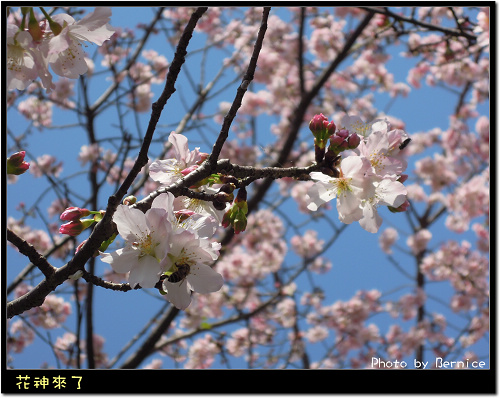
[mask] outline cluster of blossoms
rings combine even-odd
[[[334,122],[329,122],[325,116],[320,114],[313,117],[309,126],[315,138],[316,161],[323,166],[320,172],[311,172],[310,176],[316,183],[308,189],[309,203],[306,208],[314,212],[322,205],[336,198],[339,220],[347,224],[357,221],[366,230],[375,234],[379,229],[383,220],[377,212],[377,206],[386,205],[394,212],[405,211],[409,204],[406,197],[407,191],[402,183],[408,176],[402,175],[408,163],[402,158],[401,152],[409,141],[407,134],[402,130],[392,128],[387,120],[377,120],[371,123],[365,123],[357,116],[345,116],[341,121],[341,128],[337,130]],[[326,153],[325,150],[329,138],[330,144]]]
[[[252,367],[262,356],[256,346],[275,346],[279,330],[296,327],[304,312],[299,306],[294,283],[283,284],[281,269],[287,249],[280,221],[265,209],[250,215],[247,227],[245,189],[241,186],[232,207],[227,206],[234,188],[218,176],[188,188],[193,192],[220,195],[219,203],[163,194],[158,196],[146,215],[130,206],[133,202],[128,199],[117,209],[114,219],[120,234],[126,241],[125,248],[100,257],[116,271],[109,279],[127,275],[132,286],[157,287],[178,308],[190,307],[170,329],[174,335],[182,329],[194,330],[211,318],[221,318],[226,310],[260,310],[228,337],[225,345],[208,333],[189,344],[185,338],[163,348],[177,362],[186,361],[186,368],[209,368],[217,354],[246,355]],[[326,208],[330,200],[336,197],[340,220],[346,223],[357,221],[368,231],[375,232],[381,227],[376,206],[385,205],[392,211],[405,211],[409,199],[426,196],[421,185],[428,184],[436,193],[427,202],[435,201],[444,186],[451,186],[462,176],[473,172],[455,160],[472,148],[488,159],[489,125],[481,127],[483,140],[472,141],[455,121],[448,132],[434,131],[414,137],[408,152],[414,153],[442,135],[445,154],[417,162],[417,174],[425,183],[404,188],[406,162],[400,153],[409,141],[402,125],[393,119],[365,123],[358,117],[344,117],[338,127],[322,115],[316,115],[309,125],[315,136],[315,152],[306,151],[306,142],[290,158],[306,166],[315,158],[321,173],[311,173],[312,181],[294,184],[292,179],[282,179],[280,183],[293,185],[292,195],[306,212]],[[428,341],[433,343],[436,355],[452,349],[455,341],[444,336],[446,317],[436,314],[407,331],[393,325],[385,336],[369,320],[384,309],[391,315],[406,320],[413,319],[427,298],[422,289],[382,306],[379,291],[359,292],[351,299],[320,306],[322,292],[319,288],[311,293],[305,292],[300,304],[313,309],[307,312],[308,329],[289,333],[289,362],[300,359],[304,342],[335,341],[337,352],[311,364],[312,368],[342,366],[348,354],[353,367],[360,367],[375,355],[375,344],[385,347],[390,358],[401,358]],[[264,91],[246,93],[238,115],[256,117],[264,112],[281,116],[280,124],[271,126],[271,131],[282,138],[298,94],[297,35],[290,24],[272,15],[254,81],[267,85]],[[378,85],[392,96],[408,93],[409,87],[395,80],[385,67],[389,55],[374,47],[358,54],[352,65],[328,79],[330,86],[317,109],[340,120],[331,103],[360,115],[365,120],[372,120],[375,114],[371,94],[351,100],[349,94],[360,90],[356,80],[365,79]],[[456,292],[450,304],[454,311],[473,311],[487,301],[487,260],[473,255],[468,247],[448,244],[437,253],[425,258],[422,270],[429,279],[450,281]],[[435,48],[410,72],[408,82],[414,86],[426,75],[429,86],[439,81],[459,86],[487,74],[487,62],[473,63],[461,50],[462,45],[458,40],[444,41],[433,35],[414,36],[410,41],[412,48]],[[210,8],[197,26],[216,42],[228,40],[237,50],[228,63],[246,62],[254,41],[255,24],[261,23],[254,8],[246,12],[245,23],[236,20],[225,26],[219,8]],[[489,211],[488,173],[472,179],[454,193],[440,199],[453,212],[447,220],[447,226],[459,232],[467,229],[472,219]],[[171,133],[172,159],[154,161],[149,168],[154,187],[168,187],[200,166],[206,156],[197,149],[189,152],[186,137]],[[119,83],[128,75],[135,87],[129,106],[138,112],[150,110],[151,84],[163,79],[169,63],[153,51],[141,53],[150,64],[137,63],[114,77]],[[312,10],[315,16],[308,19],[314,30],[303,46],[321,62],[331,62],[342,48],[346,21]],[[126,158],[123,168],[115,164],[115,154],[103,152],[97,143],[82,147],[79,159],[84,166],[89,161],[93,170],[109,171],[108,182],[119,181],[127,175],[134,160]],[[309,269],[319,273],[328,271],[332,264],[319,256],[325,244],[314,231],[307,231],[303,236],[294,236],[290,242],[292,249],[306,261],[316,256]],[[100,212],[70,207],[60,217],[69,222],[59,229],[62,233],[77,235],[100,219]],[[222,279],[206,267],[218,259],[219,244],[210,242],[218,225],[233,226],[236,233],[247,230],[232,241],[237,243],[216,265],[227,285],[220,287]],[[18,110],[37,126],[49,126],[53,104],[31,97],[19,104]],[[260,165],[259,150],[235,140],[224,145],[220,156],[242,164]],[[55,342],[54,351],[63,365],[74,366],[76,335],[67,334]],[[461,339],[463,346],[471,344],[488,331],[488,313],[483,309],[471,320],[469,330]],[[99,48],[108,68],[129,54],[128,48],[109,44],[120,35],[116,33]],[[423,228],[406,240],[413,254],[425,251],[432,235]],[[33,163],[30,172],[35,176],[59,173],[60,166],[45,156]],[[377,13],[366,31],[365,37],[382,37],[391,31],[375,30],[388,25],[388,18]],[[185,25],[193,10],[183,7],[176,7],[163,13],[177,24]],[[31,328],[21,329],[17,323],[12,326],[15,348],[33,339]],[[391,227],[380,237],[383,250],[389,253],[399,234]],[[306,90],[311,89],[319,63],[304,68],[303,82]],[[484,99],[484,80],[474,83],[473,97],[477,103]],[[479,29],[487,36],[489,23],[487,9],[482,9]],[[336,7],[336,16],[360,15],[361,9]],[[285,298],[268,307],[264,302],[272,293],[277,288]],[[437,12],[450,12],[449,7],[428,7],[434,23],[439,24]],[[57,19],[53,17],[53,24],[44,21],[40,27],[44,32],[57,32]],[[232,127],[242,130],[238,137],[253,137],[254,132],[242,123]],[[94,353],[99,364],[103,342],[94,335]],[[487,227],[474,223],[475,232],[489,242]],[[456,117],[468,118],[475,117],[464,105]],[[60,300],[47,299],[47,303],[58,309]],[[265,366],[272,366],[277,360],[273,352]],[[65,100],[54,98],[59,80],[49,97],[56,102]],[[121,35],[133,42],[132,30]],[[452,54],[465,62],[449,62]],[[191,296],[191,291],[213,294]],[[29,26],[28,31],[34,39],[35,28]],[[49,77],[41,71],[42,85]],[[160,368],[157,359],[148,367]],[[360,351],[357,358],[349,352],[356,349]],[[86,59],[90,74],[93,61]]]
[[[7,90],[24,90],[35,78],[40,78],[42,84],[49,94],[55,88],[49,66],[54,73],[63,77],[74,79],[87,72],[88,67],[82,47],[82,42],[89,42],[99,45],[110,38],[115,31],[109,24],[111,13],[110,7],[97,7],[94,11],[78,21],[69,15],[63,13],[51,16],[41,7],[41,10],[45,17],[42,21],[38,21],[34,13],[33,7],[21,7],[22,14],[20,24],[16,24],[16,17],[12,16],[7,25]]]
[[[27,313],[29,320],[33,325],[46,329],[54,329],[60,327],[71,313],[71,304],[55,294],[49,294],[45,299],[41,306],[30,309]],[[20,297],[32,289],[33,287],[23,283],[15,289],[15,294],[16,298]]]
[[[123,205],[118,206],[113,218],[119,234],[126,242],[125,247],[113,253],[103,253],[115,238],[115,234],[100,246],[102,261],[109,263],[115,272],[121,274],[128,274],[129,283],[134,287],[138,285],[144,288],[158,288],[165,298],[181,309],[185,309],[191,304],[191,292],[208,293],[219,291],[223,284],[223,277],[209,266],[218,258],[220,244],[210,241],[219,225],[226,227],[232,225],[236,233],[246,229],[246,193],[244,186],[240,188],[235,199],[233,193],[235,179],[229,176],[213,175],[190,188],[195,192],[215,194],[215,200],[207,201],[181,197],[176,198],[170,193],[162,193],[154,199],[150,208],[146,213],[129,206],[135,204],[135,198],[126,198]],[[169,137],[172,158],[154,161],[149,168],[151,178],[158,183],[160,187],[171,185],[198,168],[207,156],[196,148],[190,152],[186,136],[172,132]],[[74,207],[69,207],[62,213],[60,218],[68,222],[60,227],[60,233],[76,236],[102,218],[102,212]],[[82,218],[93,214],[92,218]],[[227,204],[234,199],[233,205]]]
[[[158,282],[163,279],[161,289],[167,299],[180,309],[186,309],[191,301],[191,291],[206,293],[218,291],[223,285],[223,277],[208,265],[218,259],[220,244],[208,241],[214,234],[217,224],[211,217],[197,214],[193,212],[174,212],[174,196],[170,193],[164,193],[155,198],[150,209],[146,213],[123,204],[118,207],[113,218],[119,233],[126,241],[125,247],[112,253],[101,253],[101,260],[110,264],[114,271],[120,273],[129,273],[129,283],[133,286],[139,285],[144,288],[158,287]]]
[[[77,367],[78,362],[76,357],[78,352],[80,353],[79,363],[83,363],[86,357],[86,340],[79,340],[80,345],[80,349],[77,348],[77,337],[75,334],[67,332],[61,337],[57,338],[54,344],[54,352],[58,359],[66,366]],[[108,356],[103,350],[105,341],[103,337],[93,333],[93,353],[96,368],[100,368],[106,365],[108,361]]]
[[[189,188],[196,192],[216,195],[216,200],[210,201],[182,197],[176,198],[170,193],[162,193],[154,199],[150,208],[145,214],[138,209],[130,207],[135,201],[128,201],[118,207],[113,218],[119,233],[126,242],[125,247],[113,253],[103,253],[115,236],[101,246],[101,260],[110,264],[115,272],[128,275],[128,279],[132,287],[139,285],[144,288],[159,288],[161,293],[178,308],[185,309],[191,304],[191,291],[206,293],[220,291],[224,278],[209,266],[218,258],[220,243],[209,242],[219,226],[227,227],[231,224],[237,234],[247,228],[247,213],[246,190],[241,186],[235,199],[233,193],[237,180],[229,176],[213,175]],[[384,204],[396,211],[404,211],[406,207],[406,190],[401,182],[401,174],[406,167],[406,162],[397,157],[407,139],[407,135],[401,130],[391,129],[389,122],[381,121],[366,125],[357,117],[345,117],[342,121],[342,128],[337,130],[335,125],[321,114],[314,117],[309,126],[315,137],[315,159],[322,165],[321,172],[314,172],[310,175],[316,183],[307,191],[310,199],[308,209],[313,210],[337,196],[338,202],[339,218],[347,224],[357,220],[368,231],[375,232],[380,228],[381,220],[376,211],[377,205]],[[198,168],[208,156],[197,148],[191,151],[185,136],[172,132],[168,140],[171,145],[172,158],[154,161],[149,167],[150,177],[162,187],[168,187]],[[71,207],[62,213],[60,218],[70,222],[60,227],[60,232],[75,236],[102,218],[101,212]],[[341,152],[350,151],[350,156],[342,158]],[[94,213],[94,218],[80,219]],[[227,205],[234,198],[233,205]],[[321,260],[317,267],[322,268]]]

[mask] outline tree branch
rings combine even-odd
[[[39,268],[42,273],[47,277],[54,275],[57,269],[48,263],[47,259],[42,255],[30,244],[13,232],[11,229],[7,228],[7,240],[17,247],[20,253],[24,255],[29,258],[33,265]]]
[[[267,22],[270,10],[270,7],[264,7],[262,20],[251,58],[242,82],[237,90],[236,96],[227,114],[224,118],[223,125],[210,156],[206,162],[211,169],[215,168],[219,156],[223,145],[228,136],[230,127],[232,122],[236,116],[236,114],[241,105],[243,97],[250,83],[253,80],[259,54],[262,48],[262,45],[267,27]]]
[[[387,7],[382,8],[380,7],[362,6],[357,8],[359,8],[370,12],[382,14],[395,19],[396,20],[425,28],[431,31],[437,31],[453,36],[460,36],[465,38],[471,43],[476,43],[476,36],[468,33],[460,29],[454,29],[436,25],[417,20],[418,19],[409,18],[396,14],[388,10]]]
[[[111,236],[114,229],[112,221],[112,217],[120,201],[142,168],[148,161],[147,153],[157,124],[162,111],[166,103],[175,90],[175,83],[181,67],[185,60],[186,50],[198,20],[208,8],[200,6],[192,15],[179,41],[175,55],[167,75],[165,87],[158,101],[154,103],[151,117],[143,143],[137,159],[129,174],[116,193],[109,197],[106,212],[103,218],[96,226],[87,241],[69,262],[41,282],[33,289],[21,297],[12,301],[7,304],[7,317],[11,318],[43,303],[45,297],[53,291],[71,275],[84,268],[86,262],[91,258],[102,242]]]

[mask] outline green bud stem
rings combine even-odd
[[[42,12],[46,18],[48,22],[51,29],[55,36],[59,35],[63,29],[61,25],[51,19],[50,15],[45,11],[43,7],[39,7]]]

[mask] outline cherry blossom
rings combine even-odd
[[[366,142],[361,142],[358,148],[360,155],[369,159],[372,166],[372,173],[384,178],[398,178],[405,170],[407,165],[406,161],[395,157],[393,152],[399,152],[399,149],[394,150],[404,141],[400,136],[393,140],[392,146],[389,141],[390,135],[386,132],[378,130],[371,133]],[[378,122],[378,124],[382,124],[386,122]]]
[[[430,241],[432,237],[432,233],[426,229],[422,229],[407,239],[407,244],[411,249],[414,254],[417,254],[425,250],[429,241]]]
[[[111,265],[114,271],[118,273],[129,273],[129,283],[134,287],[138,284],[145,288],[152,288],[159,280],[161,273],[165,270],[161,263],[168,252],[172,228],[171,224],[167,219],[167,210],[159,208],[151,208],[144,214],[139,210],[123,205],[119,205],[113,217],[119,232],[126,242],[126,246],[112,253],[100,253],[101,260]]]
[[[172,248],[165,258],[164,263],[164,268],[168,270],[178,270],[180,265],[184,266],[189,265],[188,274],[179,282],[170,282],[168,277],[163,282],[163,289],[166,293],[165,297],[179,309],[184,309],[188,307],[191,301],[191,291],[205,294],[217,291],[221,288],[224,282],[222,276],[211,268],[208,264],[217,259],[219,244],[210,244],[206,239],[201,239],[194,233],[186,230],[178,233],[172,236]]]
[[[380,235],[379,239],[379,243],[383,251],[388,254],[392,254],[392,250],[391,247],[399,237],[399,235],[397,231],[393,228],[389,227],[384,230]]]
[[[182,171],[196,164],[202,160],[202,156],[197,148],[191,152],[188,148],[188,141],[186,137],[171,131],[168,141],[172,144],[172,147],[174,158],[154,161],[149,167],[150,177],[162,185],[167,186],[175,182],[179,179],[183,177]]]
[[[35,332],[22,320],[17,320],[12,322],[9,329],[7,333],[7,341],[6,345],[9,352],[11,351],[17,353],[21,352],[28,346],[33,343],[35,336]]]
[[[364,158],[352,156],[342,160],[341,165],[342,176],[338,178],[333,178],[318,172],[310,172],[311,178],[318,182],[308,190],[309,201],[308,210],[316,211],[321,204],[328,202],[337,197],[337,208],[340,220],[347,224],[361,219],[363,215],[361,207],[361,201],[371,196],[368,191],[374,190],[373,186],[365,175],[370,165],[368,160]]]
[[[397,181],[393,181],[389,179],[383,179],[382,181],[373,181],[374,190],[371,191],[367,198],[362,201],[360,205],[362,209],[362,216],[359,220],[359,224],[367,231],[373,233],[377,233],[382,223],[382,219],[378,213],[377,206],[384,205],[397,208],[405,203],[407,191],[403,184]]]
[[[30,168],[30,164],[24,160],[26,151],[21,151],[13,154],[7,159],[7,174],[15,175],[19,175],[24,173]]]
[[[55,22],[63,26],[62,31],[49,39],[48,46],[48,57],[49,63],[54,73],[64,77],[75,79],[87,72],[88,68],[82,49],[82,43],[86,41],[100,45],[105,41],[109,39],[115,30],[108,24],[111,14],[111,9],[108,7],[96,7],[95,11],[78,21],[67,14],[57,14],[52,17]]]
[[[44,127],[48,127],[52,125],[53,103],[49,101],[45,101],[38,98],[34,96],[30,96],[19,104],[19,110],[28,120],[32,120],[34,125],[40,128]]]
[[[111,7],[99,7],[90,13],[75,7],[54,8],[37,15],[32,7],[9,7],[6,35],[9,154],[25,150],[30,162],[30,172],[12,179],[6,200],[15,210],[7,217],[9,294],[8,312],[24,319],[7,321],[7,366],[18,369],[17,356],[22,351],[35,367],[116,367],[201,369],[244,366],[250,368],[370,368],[374,356],[388,361],[443,358],[485,359],[488,353],[490,261],[490,126],[487,107],[490,96],[490,7],[370,7],[273,7],[265,24],[266,7],[208,7],[177,7],[155,8],[152,20],[138,18],[135,26],[110,28]],[[124,345],[110,362],[104,337],[97,335],[99,316],[91,323],[90,313],[109,310],[102,297],[126,294],[139,308],[119,299],[112,313],[125,313],[139,323],[129,330],[120,326],[123,316],[114,318]],[[57,136],[61,133],[86,140],[59,150]],[[46,345],[56,356],[37,364],[37,345]],[[99,248],[100,265],[81,249],[89,243]],[[201,170],[212,174],[196,173],[208,156],[202,149],[220,156]],[[370,261],[358,261],[357,247],[369,252]],[[112,222],[100,216],[118,203]],[[96,233],[80,238],[78,234],[96,224]],[[118,232],[97,243],[102,231]],[[77,266],[82,270],[61,277],[65,270]],[[406,68],[403,75],[393,68],[401,64]],[[45,144],[56,152],[45,154]],[[35,287],[17,282],[28,279]],[[382,220],[391,227],[381,230]],[[443,106],[434,106],[441,97]]]
[[[7,90],[25,90],[29,84],[38,77],[38,72],[31,48],[32,44],[32,38],[28,31],[20,31],[18,26],[11,24],[7,24]]]

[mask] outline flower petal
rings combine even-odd
[[[187,278],[193,290],[199,293],[206,294],[218,291],[220,290],[224,283],[222,276],[210,267],[206,265],[202,264],[198,264],[191,266],[190,272]]]
[[[149,230],[146,221],[145,214],[138,210],[125,205],[119,205],[113,217],[113,220],[117,226],[120,235],[129,242],[135,242],[138,236],[143,236],[148,234]]]
[[[377,233],[382,223],[382,219],[378,213],[376,207],[369,204],[366,204],[363,208],[363,217],[359,221],[360,226],[367,231],[371,233]]]
[[[155,181],[163,185],[169,185],[183,177],[179,170],[178,161],[175,159],[167,159],[165,160],[157,160],[152,163],[149,167],[149,173],[151,178]]]
[[[102,261],[108,263],[116,273],[126,273],[130,271],[134,263],[136,263],[139,255],[139,251],[135,249],[131,248],[123,248],[111,253],[100,253],[100,257]]]
[[[153,288],[159,280],[162,270],[159,262],[155,258],[151,256],[146,255],[141,257],[138,262],[136,261],[132,268],[130,272],[129,278],[129,282],[132,287],[134,287],[138,284],[144,288]]]
[[[172,132],[169,136],[168,140],[173,146],[174,151],[176,156],[175,156],[178,161],[186,165],[186,159],[189,155],[188,140],[184,135]]]
[[[177,308],[183,310],[187,308],[191,302],[191,291],[186,281],[175,283],[171,283],[166,280],[163,283],[163,290],[167,292],[165,296],[167,300],[173,304]]]

